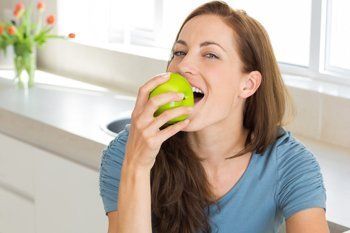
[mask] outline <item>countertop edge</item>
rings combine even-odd
[[[0,108],[0,132],[11,137],[12,137],[36,147],[55,154],[91,169],[95,171],[99,171],[100,157],[95,155],[101,154],[106,147],[105,145],[90,139],[86,138],[80,136],[47,124],[7,110],[3,108]],[[24,129],[26,130],[19,130]]]

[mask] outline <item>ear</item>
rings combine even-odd
[[[259,87],[261,83],[262,77],[260,72],[258,71],[252,71],[243,77],[242,80],[240,88],[240,93],[239,97],[245,99],[254,94]]]

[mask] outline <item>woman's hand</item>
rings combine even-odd
[[[179,101],[183,99],[183,94],[172,92],[160,94],[149,99],[149,95],[152,90],[159,85],[165,82],[169,79],[170,73],[166,73],[154,77],[139,89],[135,107],[131,116],[131,123],[128,140],[126,147],[125,158],[124,162],[128,165],[135,169],[136,168],[151,170],[154,164],[157,155],[163,142],[187,126],[189,122],[188,120],[178,122],[161,130],[160,129],[166,122],[174,118],[191,112],[193,108],[184,106],[171,109],[165,111],[157,117],[153,117],[155,112],[160,106],[172,101]]]

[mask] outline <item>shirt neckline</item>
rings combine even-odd
[[[252,166],[253,168],[253,163],[255,163],[256,151],[255,149],[252,153],[250,160],[246,169],[242,175],[239,179],[230,189],[230,190],[215,202],[216,204],[220,204],[225,201],[230,197],[232,193],[238,189],[244,181],[244,180],[248,178],[245,177],[248,177],[251,172]]]

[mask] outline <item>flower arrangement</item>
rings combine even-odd
[[[36,5],[36,12],[38,13],[36,22],[31,22],[35,18],[31,15],[34,9],[33,3],[31,3],[30,7],[26,8],[24,4],[20,2],[16,4],[13,13],[14,19],[9,22],[0,22],[0,53],[2,50],[6,56],[6,52],[7,46],[13,46],[14,52],[15,81],[20,88],[32,87],[34,84],[34,76],[36,68],[36,48],[42,46],[47,40],[55,38],[67,39],[70,38],[75,38],[75,34],[71,33],[67,36],[63,36],[50,33],[54,26],[56,20],[54,14],[49,14],[44,19],[45,4],[40,0]],[[22,74],[26,72],[27,76],[26,80],[23,79]]]

